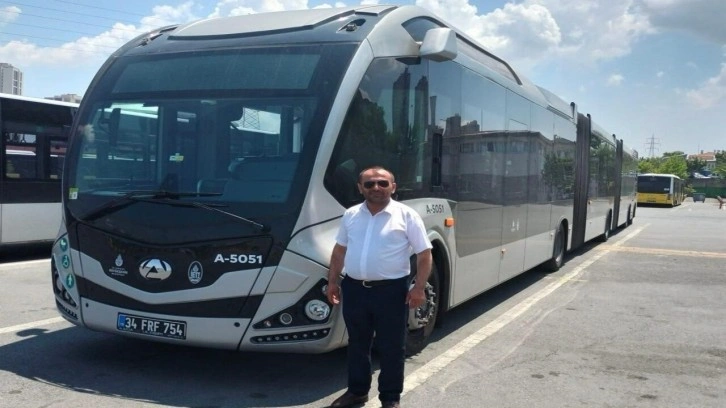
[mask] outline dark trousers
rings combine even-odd
[[[399,401],[403,389],[405,353],[405,340],[407,327],[408,307],[405,302],[409,287],[408,278],[395,280],[386,285],[367,288],[352,280],[345,278],[341,282],[343,314],[349,336],[348,353],[348,391],[358,395],[368,394],[371,386],[371,350],[375,333],[376,349],[380,358],[380,372],[378,382],[379,400],[384,401]]]

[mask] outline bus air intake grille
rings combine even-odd
[[[298,342],[319,340],[328,336],[330,329],[321,329],[317,330],[313,330],[301,332],[296,332],[279,334],[262,336],[256,336],[251,339],[251,342],[255,344],[268,344],[283,343]]]
[[[56,304],[58,309],[62,311],[66,316],[72,319],[77,321],[78,320],[78,316],[76,313],[69,309],[67,307],[57,300],[56,299]]]

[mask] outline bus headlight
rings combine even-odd
[[[327,280],[321,278],[317,283],[306,292],[296,303],[263,318],[252,326],[256,329],[274,329],[296,327],[300,327],[308,325],[317,325],[328,322],[331,314],[332,306],[327,303],[324,288],[327,284]]]
[[[314,321],[323,321],[327,319],[330,313],[330,306],[326,303],[320,300],[314,299],[308,302],[305,307],[306,316],[310,319]]]
[[[283,313],[279,315],[279,319],[280,323],[286,326],[287,326],[293,323],[293,318],[291,314],[287,313]]]

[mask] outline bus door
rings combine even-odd
[[[502,261],[500,265],[499,280],[501,282],[519,274],[524,270],[524,265],[526,246],[528,207],[527,203],[528,199],[529,145],[527,125],[510,120],[506,141],[506,150],[504,163],[502,243]]]

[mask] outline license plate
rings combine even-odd
[[[170,320],[150,318],[122,313],[119,313],[117,320],[117,330],[159,337],[186,340],[186,322]]]

